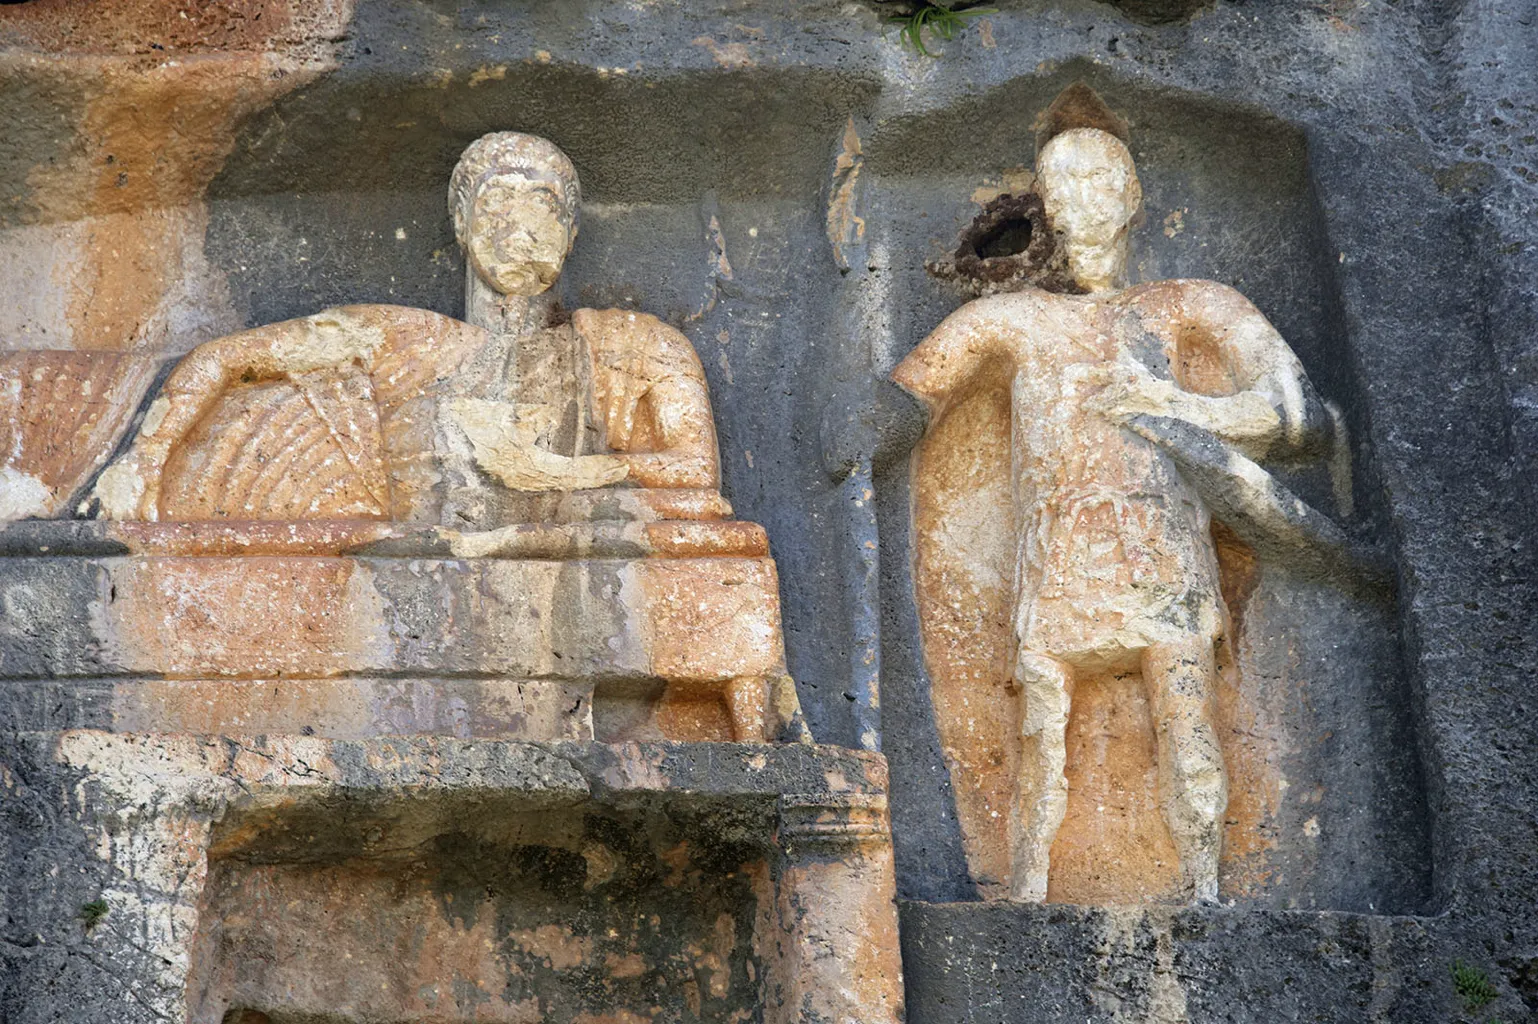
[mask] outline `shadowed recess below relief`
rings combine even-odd
[[[197,947],[190,1022],[212,1024],[260,1012],[274,1023],[311,1019],[414,1020],[572,1021],[665,1017],[679,1021],[749,1019],[755,1015],[767,949],[757,934],[773,901],[768,862],[751,834],[764,828],[741,808],[716,806],[705,823],[698,808],[691,814],[526,809],[508,814],[504,823],[411,840],[409,824],[387,820],[364,828],[359,855],[289,863],[220,858],[212,863],[203,929]],[[343,970],[317,970],[321,964],[346,964]]]

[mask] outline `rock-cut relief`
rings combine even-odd
[[[1076,695],[1096,679],[1140,677],[1155,746],[1157,805],[1173,847],[1183,899],[1216,901],[1229,775],[1214,726],[1215,700],[1229,626],[1212,513],[1260,523],[1303,540],[1331,525],[1285,492],[1259,465],[1260,459],[1314,459],[1328,452],[1336,428],[1285,339],[1243,295],[1217,282],[1181,279],[1126,285],[1128,232],[1140,210],[1141,188],[1121,122],[1082,86],[1059,101],[1044,120],[1033,194],[999,199],[1035,229],[1022,253],[953,267],[985,293],[946,318],[897,368],[893,378],[930,411],[930,426],[915,463],[916,580],[926,659],[972,872],[985,894],[1032,902],[1062,897],[1050,884],[1056,839],[1069,804],[1069,725]],[[1097,854],[1109,860],[1149,857],[1135,836]]]
[[[0,664],[0,678],[42,692],[78,692],[91,717],[49,738],[93,800],[79,827],[111,832],[104,900],[115,923],[92,940],[106,962],[153,956],[157,982],[140,1001],[159,1019],[190,1024],[303,1020],[562,1021],[673,1019],[852,1020],[899,1024],[903,1009],[885,763],[878,754],[812,745],[785,665],[778,582],[763,528],[729,518],[707,383],[689,340],[653,316],[624,310],[559,310],[551,292],[577,234],[580,188],[571,160],[544,138],[499,132],[469,146],[452,175],[449,210],[467,257],[467,322],[417,308],[351,305],[209,341],[182,358],[148,406],[132,445],[94,481],[95,521],[12,521],[0,528],[0,584],[38,642]],[[52,510],[93,467],[82,462],[40,484],[0,476],[0,506],[18,519]],[[32,445],[53,389],[10,388],[17,447]]]
[[[784,670],[777,582],[762,528],[733,520],[722,494],[716,435],[705,377],[689,339],[651,315],[625,310],[559,310],[552,290],[577,234],[581,190],[574,166],[559,148],[536,136],[498,132],[467,148],[450,180],[450,213],[467,261],[467,323],[422,309],[383,305],[345,306],[204,343],[181,360],[151,404],[130,450],[103,472],[94,489],[103,517],[142,523],[181,524],[183,532],[207,533],[221,523],[301,523],[316,553],[409,548],[487,559],[493,587],[514,621],[469,623],[480,663],[441,667],[472,672],[505,663],[525,694],[565,682],[531,717],[536,718],[595,679],[630,713],[604,715],[614,738],[731,739],[760,742],[803,734],[794,688]],[[386,628],[365,602],[349,601],[341,618],[353,638]],[[559,737],[592,737],[589,719],[551,726]],[[564,559],[588,584],[563,586],[553,561]],[[355,665],[326,665],[327,672],[369,669],[370,652],[359,650]]]

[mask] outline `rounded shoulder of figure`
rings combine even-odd
[[[449,316],[425,309],[387,304],[351,304],[325,308],[315,313],[250,328],[213,340],[219,342],[254,340],[266,336],[302,336],[320,334],[348,334],[393,337],[409,336],[422,338],[460,336],[471,338],[488,334],[484,329]]]
[[[476,334],[486,334],[485,329],[447,315],[430,310],[393,304],[349,304],[328,308],[303,319],[311,321],[332,320],[365,328],[375,328],[393,332],[401,330],[420,331],[437,331]]]
[[[486,330],[434,311],[388,304],[355,304],[327,308],[311,315],[274,323],[209,343],[203,356],[227,363],[232,352],[239,358],[258,358],[251,353],[260,353],[259,364],[281,372],[303,372],[347,366],[362,367],[379,379],[391,382],[406,381],[418,388],[448,368],[460,365],[469,355],[483,348],[490,336]]]
[[[1032,286],[1028,286],[1017,290],[986,295],[970,300],[957,309],[955,314],[978,317],[1009,316],[1038,309],[1045,302],[1051,302],[1062,297]]]
[[[581,334],[596,356],[601,358],[621,355],[642,356],[665,363],[676,372],[684,371],[703,378],[703,369],[693,345],[683,333],[655,316],[644,312],[622,309],[584,309],[572,312],[572,325]]]
[[[972,300],[959,307],[948,319],[979,322],[995,322],[1023,325],[1043,316],[1051,316],[1056,311],[1076,311],[1095,304],[1098,297],[1078,294],[1050,291],[1033,286],[1027,286],[1016,290],[987,295]]]
[[[1235,288],[1214,280],[1191,278],[1177,278],[1144,283],[1129,287],[1118,293],[1113,301],[1116,305],[1148,311],[1191,311],[1195,307],[1240,304],[1250,306],[1248,299]]]

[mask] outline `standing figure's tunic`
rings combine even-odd
[[[1157,376],[1172,376],[1173,353],[1136,326],[1136,312],[1117,298],[1070,296],[1033,290],[984,300],[993,316],[976,317],[965,332],[938,328],[901,366],[895,377],[917,393],[942,398],[967,391],[990,366],[1004,366],[1011,386],[1014,511],[1017,538],[1015,636],[1021,652],[1045,654],[1072,663],[1119,662],[1151,645],[1220,635],[1224,619],[1207,509],[1163,451],[1091,407],[1104,382],[1106,365],[1138,360]]]

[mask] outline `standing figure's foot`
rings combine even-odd
[[[1038,867],[1033,865],[1022,869],[1018,867],[1012,880],[1010,897],[1011,901],[1025,903],[1042,903],[1046,901],[1048,882],[1048,866],[1044,863]]]
[[[1182,873],[1185,883],[1191,889],[1193,903],[1205,905],[1219,904],[1218,872],[1219,846],[1218,842],[1209,842],[1196,849],[1188,848],[1182,858]]]

